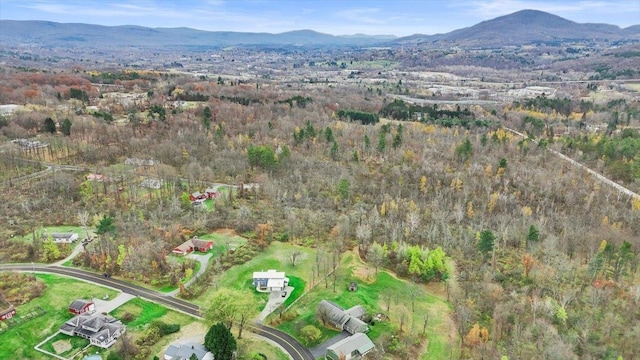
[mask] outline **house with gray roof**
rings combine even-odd
[[[51,233],[49,234],[45,233],[43,234],[42,235],[42,241],[44,242],[51,238],[54,243],[72,243],[78,240],[78,233]]]
[[[213,354],[206,349],[202,344],[192,343],[187,343],[185,344],[171,344],[165,352],[164,357],[165,360],[189,360],[194,353],[197,356],[198,360],[214,360]]]
[[[76,316],[64,323],[59,329],[61,333],[71,336],[78,336],[89,340],[92,345],[104,348],[108,348],[113,345],[120,336],[126,332],[126,328],[124,324],[111,316],[99,314],[89,314],[86,313]]]
[[[346,310],[334,303],[323,299],[318,305],[318,312],[322,318],[323,322],[327,321],[338,329],[347,331],[351,334],[367,332],[369,329],[367,324],[362,319],[366,312],[360,304]]]
[[[365,333],[356,333],[328,347],[327,346],[326,359],[331,360],[346,360],[359,359],[371,351],[375,349],[375,346]]]

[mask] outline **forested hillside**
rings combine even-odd
[[[610,108],[582,105],[576,99],[550,104],[541,99],[488,107],[447,105],[415,107],[361,86],[332,86],[324,84],[295,87],[221,79],[217,81],[150,71],[119,77],[116,88],[94,86],[90,74],[57,75],[6,70],[0,76],[2,102],[25,105],[0,121],[3,142],[0,166],[8,175],[2,184],[0,261],[32,262],[51,255],[39,241],[39,226],[70,224],[98,230],[98,239],[88,245],[79,265],[148,283],[175,282],[181,270],[166,262],[166,254],[190,236],[230,227],[249,238],[251,250],[233,261],[245,261],[274,239],[325,250],[327,263],[332,253],[356,248],[372,268],[387,268],[411,282],[441,284],[451,305],[457,332],[451,340],[464,358],[555,359],[630,359],[640,352],[640,287],[638,280],[640,237],[640,201],[619,193],[547,151],[550,146],[593,162],[617,179],[632,183],[638,176],[638,131],[616,129],[637,123],[637,102],[618,107],[624,117],[601,135],[577,135],[556,140],[550,129],[581,129],[601,118],[611,119]],[[188,194],[219,182],[236,188],[217,199],[212,211],[191,205]],[[76,171],[56,169],[30,181],[19,181],[23,173],[34,173],[47,164],[25,163],[22,159],[77,167]],[[48,148],[22,147],[8,140],[28,137],[49,144]],[[505,125],[525,131],[541,141],[524,140],[504,129]],[[162,185],[157,191],[139,186],[148,178],[160,180]],[[158,161],[138,166],[124,162],[128,158]],[[101,183],[87,180],[89,172],[105,176]],[[406,348],[389,354],[401,358]]]

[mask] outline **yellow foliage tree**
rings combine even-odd
[[[472,201],[469,201],[467,204],[467,217],[469,218],[473,218],[474,216],[473,204]]]
[[[423,175],[420,180],[419,191],[424,194],[426,194],[427,186],[427,180],[426,176]]]
[[[489,203],[487,207],[488,211],[491,213],[494,209],[496,205],[499,198],[499,194],[496,192],[495,192],[490,195]]]

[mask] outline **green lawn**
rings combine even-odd
[[[383,313],[390,318],[370,326],[369,336],[375,340],[384,334],[391,335],[399,330],[399,313],[403,311],[407,314],[404,329],[409,325],[414,333],[421,333],[426,313],[430,315],[427,329],[428,353],[423,355],[422,359],[438,359],[448,356],[450,348],[450,325],[449,321],[450,305],[440,298],[428,293],[425,286],[398,279],[388,272],[381,271],[376,274],[372,268],[368,269],[352,251],[343,256],[338,273],[335,293],[333,289],[333,278],[329,280],[327,288],[324,280],[291,308],[296,316],[292,321],[278,325],[278,328],[301,340],[298,336],[302,327],[311,324],[323,330],[323,337],[312,345],[323,342],[338,332],[324,328],[316,316],[316,309],[319,302],[324,299],[334,302],[346,309],[356,305],[362,305],[371,314]],[[357,282],[359,288],[354,292],[347,290],[351,281]],[[415,292],[415,311],[412,311],[411,292]],[[275,313],[271,317],[277,322]],[[386,310],[389,302],[389,311]]]
[[[243,338],[237,340],[238,344],[238,348],[246,349],[247,352],[251,354],[260,354],[264,355],[266,359],[271,360],[290,360],[289,356],[276,346],[274,346],[267,342],[263,340],[258,339],[253,336],[245,331],[243,334]],[[251,358],[254,359],[261,359],[256,357]],[[236,335],[234,331],[234,336]]]
[[[302,285],[311,283],[313,268],[315,264],[315,250],[279,242],[273,242],[265,251],[241,265],[234,266],[218,276],[214,279],[214,286],[209,290],[191,301],[201,306],[206,305],[208,300],[215,291],[219,288],[229,288],[243,291],[256,297],[259,303],[264,304],[266,302],[268,294],[264,293],[257,293],[252,285],[252,280],[253,272],[274,269],[285,272],[286,276],[292,275]],[[301,254],[297,259],[295,267],[291,266],[289,259],[290,254],[298,250]],[[211,234],[215,239],[215,234]],[[298,289],[299,292],[304,289]]]
[[[161,305],[143,300],[139,298],[134,298],[123,305],[112,311],[111,315],[118,319],[124,319],[126,313],[133,314],[133,320],[128,322],[124,320],[123,321],[127,326],[127,330],[136,331],[155,320],[160,318],[167,314],[167,309]]]
[[[212,251],[214,251],[214,257],[226,252],[229,248],[238,247],[241,245],[246,244],[247,239],[238,235],[234,235],[219,233],[216,232],[197,237],[203,240],[210,240],[214,242]]]
[[[39,306],[46,310],[46,314],[13,327],[0,334],[0,359],[48,359],[50,358],[32,348],[46,338],[54,334],[62,324],[73,316],[68,310],[69,304],[74,300],[80,298],[102,298],[105,294],[112,298],[116,297],[116,291],[69,278],[47,274],[35,275],[46,283],[46,289],[41,297],[32,300],[28,303],[17,307],[17,316],[29,312]]]
[[[60,333],[42,345],[40,348],[44,350],[64,357],[68,357],[75,354],[89,344],[89,340],[79,337],[74,337],[70,336]],[[57,353],[54,348],[53,344],[60,340],[67,341],[71,344],[72,348],[67,351],[61,353]]]

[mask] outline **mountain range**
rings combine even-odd
[[[130,25],[122,26],[106,26],[76,23],[61,23],[42,21],[30,21],[0,20],[0,44],[7,46],[28,46],[50,48],[89,48],[104,49],[130,46],[150,48],[185,47],[216,47],[258,45],[281,46],[396,46],[419,44],[437,46],[489,47],[511,45],[520,45],[543,42],[548,43],[579,40],[599,41],[640,40],[640,24],[624,28],[607,24],[583,24],[574,22],[552,14],[535,10],[524,10],[485,21],[472,26],[443,34],[429,35],[418,34],[399,38],[388,35],[361,35],[337,36],[309,30],[291,31],[277,34],[265,33],[206,31],[187,28],[150,28]]]

